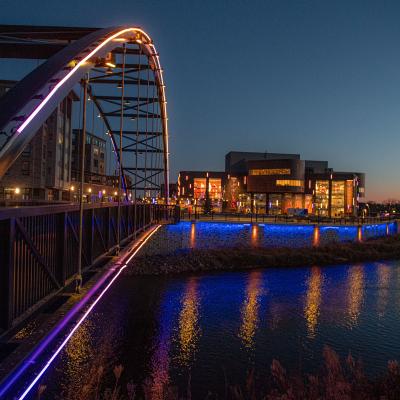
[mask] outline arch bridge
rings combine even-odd
[[[80,207],[76,204],[49,205],[40,207],[0,208],[0,256],[2,260],[0,271],[0,333],[28,315],[45,299],[55,295],[75,280],[81,280],[81,274],[109,256],[119,252],[120,247],[156,223],[173,221],[177,214],[175,209],[168,205],[169,185],[168,120],[164,78],[159,56],[151,37],[142,28],[127,26],[104,28],[86,28],[0,25],[0,59],[14,59],[37,60],[37,66],[0,98],[0,181],[16,162],[30,143],[39,136],[41,128],[51,119],[54,112],[72,92],[79,103],[79,112],[73,113],[68,130],[72,132],[71,125],[75,125],[80,144],[80,172],[76,176],[81,179]],[[103,133],[115,171],[108,171],[113,186],[118,183],[117,201],[83,204],[84,188],[86,176],[85,155],[85,133]],[[160,196],[163,187],[165,201],[149,201]],[[69,152],[73,151],[71,138]],[[143,196],[143,202],[136,201]],[[54,131],[58,141],[58,131]]]
[[[81,85],[81,117],[78,123],[81,133],[92,118],[86,115],[86,100],[91,103],[101,121],[106,134],[110,139],[116,164],[121,166],[122,180],[125,196],[131,190],[135,198],[141,194],[153,197],[159,195],[162,184],[165,188],[164,195],[167,202],[169,197],[168,122],[164,79],[159,57],[151,37],[142,28],[126,26],[101,29],[89,28],[20,26],[2,25],[0,29],[0,58],[39,59],[44,61],[3,96],[0,101],[0,180],[14,163],[42,125],[57,106],[77,85]]]

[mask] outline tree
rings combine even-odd
[[[210,214],[212,211],[212,206],[209,191],[209,187],[208,180],[207,178],[206,187],[205,198],[203,206],[203,210],[204,214]]]

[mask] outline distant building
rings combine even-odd
[[[86,131],[85,156],[85,182],[90,183],[106,184],[107,180],[106,173],[106,140],[89,132]],[[80,176],[81,155],[80,148],[80,129],[73,129],[72,134],[72,156],[71,161],[72,181],[78,181]]]
[[[181,171],[178,178],[178,192],[181,206],[191,207],[203,204],[207,187],[215,210],[221,210],[241,212],[254,212],[270,214],[288,214],[300,212],[317,215],[336,217],[355,215],[357,211],[359,198],[364,197],[365,191],[365,174],[356,172],[336,172],[329,168],[327,161],[301,160],[299,154],[256,153],[242,152],[231,152],[226,155],[225,162],[226,172],[198,171]]]
[[[74,93],[71,93],[61,102],[42,126],[23,152],[0,181],[0,198],[4,199],[43,200],[60,200],[69,198],[69,188],[71,176],[71,135],[72,103],[78,99]],[[0,84],[0,96],[4,95],[17,82],[2,80]]]

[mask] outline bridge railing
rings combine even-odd
[[[219,221],[232,222],[242,222],[246,223],[250,222],[265,223],[277,223],[281,224],[292,223],[315,224],[353,225],[374,224],[395,221],[400,219],[400,215],[395,214],[387,216],[367,217],[350,216],[342,217],[329,217],[314,215],[301,216],[293,215],[276,215],[253,213],[234,213],[224,212],[218,213],[212,212],[208,214],[197,212],[188,212],[188,210],[182,209],[179,217],[183,220]]]
[[[36,308],[46,300],[71,282],[77,273],[78,257],[79,205],[68,204],[0,209],[0,330],[9,328]],[[117,204],[85,204],[83,219],[83,239],[82,266],[84,270],[95,264],[108,255],[112,255],[117,246],[117,217],[118,209]],[[173,222],[179,220],[179,211],[173,207],[165,205],[143,204],[121,204],[120,235],[122,243],[131,240],[139,233],[153,224]]]

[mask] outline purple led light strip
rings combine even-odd
[[[116,269],[115,266],[107,272],[91,289],[86,295],[67,315],[42,342],[30,357],[26,360],[24,362],[7,383],[0,390],[0,398],[6,393],[28,367],[35,362],[37,357],[48,347],[51,342],[62,330],[66,325],[96,292],[99,288],[110,276]],[[66,345],[75,332],[84,321],[99,301],[112,285],[114,282],[132,259],[150,238],[162,225],[157,225],[142,241],[141,243],[130,256],[95,300],[69,333],[37,375],[18,399],[21,400],[25,398],[43,375],[57,356]]]

